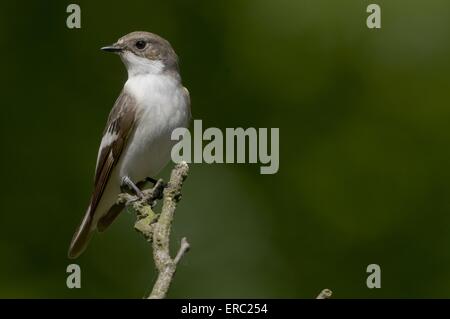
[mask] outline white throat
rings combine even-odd
[[[148,105],[153,105],[157,106],[170,104],[176,91],[182,87],[178,78],[172,75],[161,72],[144,72],[141,70],[138,72],[133,72],[137,69],[128,69],[129,77],[125,84],[125,88],[136,100],[139,106]]]
[[[164,66],[162,62],[157,60],[151,60],[138,56],[128,51],[120,55],[127,69],[129,79],[135,76],[145,75],[149,74],[150,75],[155,75],[163,73]]]

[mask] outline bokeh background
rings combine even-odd
[[[193,117],[203,120],[204,127],[280,127],[280,171],[274,175],[259,175],[259,164],[194,164],[184,188],[183,200],[176,213],[173,238],[174,249],[183,235],[188,237],[192,248],[178,269],[169,297],[242,297],[313,298],[324,288],[332,289],[336,298],[409,298],[450,296],[450,147],[450,5],[449,1],[376,0],[382,9],[382,30],[369,30],[366,26],[368,0],[299,0],[157,1],[76,1],[81,6],[82,28],[69,30],[66,26],[68,1],[33,1],[10,1],[0,4],[1,74],[0,297],[113,298],[140,298],[150,291],[155,275],[149,245],[133,230],[134,216],[125,212],[107,232],[96,236],[78,263],[82,270],[82,289],[66,288],[67,246],[84,212],[91,192],[96,155],[105,120],[127,76],[119,57],[100,52],[99,48],[134,30],[152,31],[169,39],[180,57],[182,78],[191,93]],[[378,263],[382,271],[382,289],[366,288],[366,265]],[[161,176],[168,177],[169,167]]]

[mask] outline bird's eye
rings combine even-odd
[[[145,48],[146,44],[146,42],[142,40],[140,40],[135,43],[136,48],[140,49],[141,50]]]

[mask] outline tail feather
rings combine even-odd
[[[109,227],[112,222],[114,221],[124,208],[125,206],[122,204],[114,204],[109,210],[103,217],[101,217],[97,223],[97,229],[100,233],[101,232],[105,231],[107,227]]]
[[[92,225],[92,218],[90,210],[90,206],[86,212],[84,217],[73,237],[69,248],[68,255],[69,258],[74,259],[80,256],[83,251],[85,250],[93,232]]]

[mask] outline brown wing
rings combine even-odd
[[[118,98],[109,116],[107,125],[104,130],[103,137],[99,153],[94,181],[94,190],[91,201],[91,212],[94,213],[103,192],[112,170],[117,163],[133,126],[135,117],[135,112],[136,108],[134,99],[130,95],[123,91]]]
[[[112,171],[114,167],[118,162],[134,123],[136,107],[134,99],[130,95],[123,91],[117,99],[113,108],[110,113],[106,127],[103,136],[99,152],[94,182],[94,190],[90,200],[90,204],[80,225],[74,235],[69,250],[69,258],[77,258],[84,250],[90,238],[93,229],[92,224],[93,217]]]

